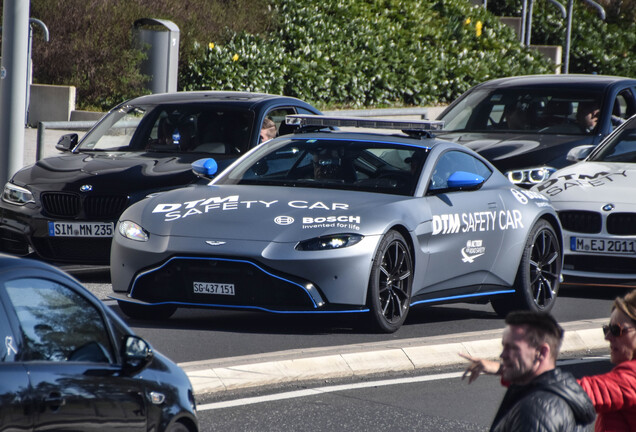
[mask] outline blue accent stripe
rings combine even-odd
[[[315,309],[317,306],[313,298],[306,288],[300,284],[286,279],[271,273],[265,270],[252,262],[245,260],[218,258],[192,257],[172,257],[159,267],[141,273],[135,277],[131,290],[130,296],[134,298],[133,291],[134,293],[135,286],[137,279],[145,275],[159,270],[170,263],[173,260],[181,259],[190,260],[208,260],[215,261],[234,262],[250,264],[266,274],[270,276],[299,287],[304,291],[311,301]]]
[[[514,288],[512,290],[504,290],[491,292],[462,295],[445,297],[441,297],[433,299],[423,300],[411,303],[411,307],[412,306],[419,304],[438,302],[470,298],[486,296],[490,296],[500,294],[510,294],[515,292]]]
[[[143,304],[149,307],[155,306],[166,305],[189,306],[201,307],[202,308],[208,307],[213,308],[228,309],[251,310],[255,310],[278,314],[334,314],[357,313],[362,313],[369,312],[369,309],[342,310],[332,311],[328,310],[320,311],[283,311],[270,309],[262,307],[254,306],[227,305],[221,304],[207,304],[183,302],[162,302],[158,303],[151,303]],[[110,298],[117,301],[122,301],[126,302],[126,300],[118,297],[108,296]],[[130,302],[128,303],[140,305],[138,302]]]

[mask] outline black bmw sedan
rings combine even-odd
[[[149,343],[134,334],[124,322],[73,278],[55,267],[39,261],[0,254],[0,333],[3,339],[0,348],[0,430],[109,431],[197,432],[198,428],[193,390],[187,376],[176,364],[152,349]]]
[[[440,138],[463,144],[479,153],[507,175],[512,182],[522,187],[528,188],[545,180],[556,170],[572,163],[565,158],[569,150],[580,145],[596,145],[617,126],[636,113],[636,79],[611,76],[570,74],[572,75],[536,75],[502,78],[489,81],[473,87],[457,99],[436,118],[445,122],[444,130],[436,135]]]
[[[149,195],[195,182],[198,178],[192,173],[190,164],[197,159],[214,157],[221,169],[262,141],[261,130],[276,128],[268,137],[289,133],[283,120],[287,114],[321,114],[317,109],[298,99],[274,95],[240,92],[182,92],[144,96],[127,101],[112,109],[79,141],[76,133],[62,136],[56,147],[62,154],[40,160],[16,173],[4,187],[0,204],[0,251],[20,256],[28,256],[59,264],[108,265],[114,224],[125,208]]]

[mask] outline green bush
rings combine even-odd
[[[636,0],[625,0],[620,2],[600,1],[605,7],[607,19],[602,22],[596,9],[589,6],[581,0],[574,0],[570,45],[569,73],[576,73],[613,75],[631,77],[636,76]],[[563,19],[557,8],[548,2],[534,2],[531,43],[541,45],[562,45],[565,51],[567,20]],[[521,16],[521,2],[517,0],[490,0],[488,4],[489,9],[500,15]]]
[[[326,0],[319,2],[307,0],[273,0],[276,30],[260,36],[237,32],[226,44],[215,43],[212,50],[207,42],[199,41],[194,46],[192,59],[180,75],[180,87],[185,90],[206,89],[231,89],[283,93],[310,101],[320,106],[358,107],[447,103],[474,84],[491,78],[522,73],[549,73],[552,67],[541,56],[520,46],[511,30],[489,13],[462,0],[419,2],[408,0]],[[482,27],[481,34],[477,35],[476,26],[479,21]]]
[[[128,98],[144,93],[146,78],[138,72],[144,55],[132,48],[132,25],[138,18],[159,18],[174,21],[180,29],[179,90],[224,89],[259,91],[297,96],[324,108],[420,105],[448,103],[475,83],[501,76],[551,72],[551,65],[534,51],[521,46],[510,29],[499,22],[495,15],[520,15],[521,0],[489,0],[487,11],[466,0],[325,0],[318,2],[307,0],[110,0],[30,0],[31,16],[42,20],[50,30],[50,42],[44,42],[41,31],[35,27],[33,45],[33,75],[35,83],[72,85],[77,88],[77,108],[103,110]],[[636,0],[603,1],[608,11],[607,23],[600,22],[582,0],[576,0],[569,72],[595,73],[636,76]],[[532,43],[560,45],[564,43],[565,25],[556,8],[548,2],[535,2]]]

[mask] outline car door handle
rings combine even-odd
[[[51,392],[44,400],[44,404],[53,411],[57,411],[60,408],[66,404],[66,401],[62,394],[58,392]]]

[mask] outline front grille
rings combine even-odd
[[[209,258],[180,258],[171,260],[160,268],[142,275],[135,282],[132,292],[133,298],[150,302],[171,301],[213,306],[242,307],[257,307],[272,310],[312,310],[316,307],[308,294],[302,287],[281,275],[277,278],[269,271],[245,261],[241,261]],[[194,294],[193,282],[200,282],[224,284],[234,284],[236,295],[204,294]]]
[[[89,196],[84,201],[84,210],[88,219],[101,218],[111,219],[116,218],[122,213],[126,206],[128,200],[126,196]]]
[[[96,196],[90,195],[86,196],[72,193],[56,192],[46,192],[41,195],[41,199],[44,212],[50,217],[69,218],[84,218],[89,220],[100,219],[114,219],[118,217],[128,205],[128,197],[119,195],[109,196]]]
[[[612,256],[586,255],[566,255],[564,258],[564,269],[569,270],[600,273],[631,274],[636,274],[636,258],[631,258]]]
[[[42,205],[45,212],[51,216],[56,217],[75,217],[79,215],[81,209],[81,205],[79,196],[75,194],[65,193],[44,193],[41,197]]]
[[[606,225],[607,231],[609,234],[620,235],[636,235],[636,213],[611,213],[607,218]]]
[[[34,237],[33,242],[37,253],[47,260],[59,262],[70,262],[78,264],[108,265],[110,261],[110,253],[112,238],[109,237],[105,238],[44,238]]]
[[[573,232],[586,233],[590,234],[595,233],[601,232],[602,222],[600,213],[587,211],[563,211],[559,213],[559,218],[564,229]]]

